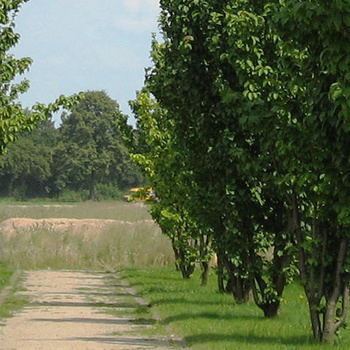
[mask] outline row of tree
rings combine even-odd
[[[350,9],[346,1],[302,0],[193,0],[161,0],[160,28],[163,36],[163,42],[153,41],[152,51],[153,66],[147,73],[145,87],[131,104],[138,123],[137,137],[133,138],[132,131],[124,124],[124,135],[136,161],[143,167],[158,199],[151,208],[152,215],[172,241],[179,266],[185,278],[191,276],[196,260],[202,264],[204,283],[211,252],[215,251],[218,257],[219,287],[233,292],[236,302],[245,302],[251,295],[267,317],[277,316],[284,287],[293,277],[298,276],[304,287],[309,306],[313,334],[317,341],[333,344],[336,333],[345,322],[349,297],[350,185],[349,138],[350,124],[350,45]]]
[[[30,133],[22,133],[16,141],[9,145],[6,153],[0,159],[0,194],[4,196],[13,196],[21,198],[40,197],[58,197],[67,190],[85,192],[88,199],[95,199],[98,195],[106,197],[120,196],[120,191],[131,186],[139,185],[143,179],[140,171],[136,165],[131,162],[128,151],[123,144],[120,136],[118,124],[122,116],[118,104],[103,91],[88,91],[72,108],[69,113],[65,112],[62,116],[62,122],[59,128],[55,128],[54,123],[50,120],[41,121],[35,130]],[[100,193],[95,193],[98,187]]]

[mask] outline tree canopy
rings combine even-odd
[[[145,168],[154,172],[152,186],[159,186],[160,198],[168,207],[176,208],[179,201],[188,216],[182,216],[206,234],[211,232],[217,254],[228,274],[236,301],[243,301],[250,291],[266,316],[276,316],[284,287],[295,268],[292,261],[295,256],[309,305],[312,328],[316,340],[333,344],[336,332],[345,322],[349,290],[349,270],[347,249],[350,237],[348,233],[349,191],[347,180],[349,172],[347,151],[349,142],[348,113],[348,56],[349,11],[345,1],[328,2],[299,0],[262,2],[257,0],[209,1],[162,0],[159,21],[163,42],[153,41],[152,52],[153,65],[146,76],[146,88],[155,97],[160,113],[147,109],[150,100],[143,100],[147,118],[143,117],[139,134],[145,133],[148,145],[153,148],[139,157]],[[162,192],[162,181],[170,182],[169,175],[177,184],[171,193]]]
[[[57,171],[60,175],[60,177],[64,177],[69,185],[75,188],[85,188],[89,190],[89,199],[95,199],[95,191],[97,183],[114,183],[117,187],[122,188],[132,185],[140,181],[140,177],[138,178],[136,166],[131,163],[128,153],[121,140],[118,124],[121,114],[117,102],[113,100],[103,91],[87,91],[84,97],[77,105],[73,107],[71,112],[62,116],[62,123],[59,129],[59,137],[60,141],[56,149]],[[135,178],[130,179],[133,173]]]

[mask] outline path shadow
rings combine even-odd
[[[125,293],[101,292],[91,292],[87,290],[80,290],[76,292],[45,292],[45,295],[63,295],[61,296],[68,295],[74,295],[74,296],[82,294],[85,295],[94,296],[119,297],[117,296],[123,297],[127,297],[131,295],[129,293]]]
[[[134,336],[129,338],[129,337],[118,336],[114,337],[91,337],[69,338],[65,340],[70,341],[76,341],[95,342],[99,343],[125,346],[123,348],[128,345],[133,347],[137,346],[141,349],[153,349],[157,348],[164,349],[168,349],[172,348],[171,344],[176,345],[176,348],[185,348],[185,344],[183,341],[174,339],[171,340],[158,338],[150,338],[140,337]]]
[[[89,275],[83,276],[73,276],[75,275],[69,276],[65,276],[65,275],[61,277],[57,277],[56,279],[65,279],[82,280],[99,280],[103,281],[105,279],[105,275],[101,274],[101,276],[93,276]]]
[[[190,314],[192,313],[184,314],[180,314],[175,316],[171,316],[164,319],[160,321],[161,324],[168,325],[174,322],[186,320],[191,319],[199,319],[201,318],[206,319],[219,320],[217,319],[226,320],[237,320],[254,321],[258,321],[263,319],[263,317],[246,315],[238,315],[230,314],[224,315],[215,313],[203,312],[202,313]]]
[[[36,319],[31,319],[31,321],[36,322],[41,322],[62,323],[67,323],[65,322],[72,323],[94,324],[105,324],[124,325],[132,323],[132,319],[120,319],[98,318],[56,318],[58,319],[50,318],[34,318]]]
[[[170,304],[175,304],[174,307],[178,304],[188,304],[193,305],[208,306],[212,306],[218,305],[216,306],[223,305],[218,301],[212,301],[208,300],[208,301],[199,300],[197,301],[193,300],[189,300],[185,298],[172,298],[170,295],[169,298],[161,298],[153,300],[151,304],[154,305],[158,305],[165,304],[169,305]],[[232,306],[236,306],[233,300],[232,302]]]
[[[30,303],[30,305],[35,306],[57,307],[87,307],[108,308],[135,308],[139,307],[139,304],[135,302],[135,303],[122,302],[116,303],[91,302],[67,302],[53,301],[51,302],[36,302]]]

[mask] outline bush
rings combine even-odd
[[[68,189],[64,189],[60,194],[58,198],[60,202],[80,202],[88,200],[88,191],[83,190],[77,191],[70,190]]]
[[[112,184],[98,184],[96,187],[96,196],[98,200],[109,200],[113,199],[114,200],[118,199],[122,199],[122,193],[116,185]]]

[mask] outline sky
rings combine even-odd
[[[134,124],[128,104],[129,100],[135,99],[137,90],[141,89],[144,83],[145,69],[151,65],[150,54],[152,33],[157,33],[158,27],[157,19],[159,14],[159,7],[158,0],[30,0],[23,5],[15,20],[16,30],[21,36],[19,43],[12,51],[17,58],[24,57],[31,57],[34,61],[29,72],[24,75],[30,80],[31,87],[21,98],[22,105],[29,108],[37,102],[46,103],[53,102],[60,94],[69,95],[82,91],[95,90],[105,90],[111,98],[117,101],[122,112],[130,116],[130,124]],[[59,122],[59,117],[55,115],[54,120]]]

